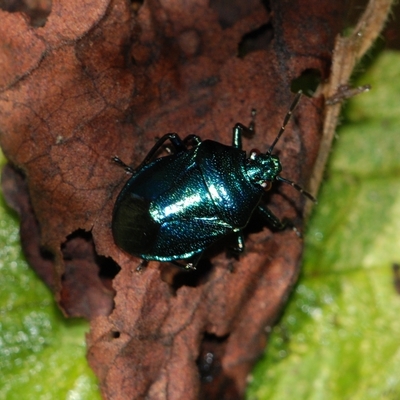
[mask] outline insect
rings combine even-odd
[[[273,143],[265,153],[255,150],[250,151],[248,157],[242,147],[242,135],[252,130],[252,125],[248,128],[238,122],[233,129],[232,145],[227,145],[211,140],[202,141],[199,136],[190,135],[182,139],[175,133],[168,133],[159,139],[138,167],[133,169],[116,156],[112,159],[132,175],[118,196],[113,210],[112,231],[116,245],[128,253],[140,257],[145,261],[155,260],[172,263],[194,270],[205,249],[220,239],[231,234],[235,242],[233,248],[239,253],[244,250],[244,239],[242,231],[247,225],[251,217],[255,215],[271,228],[282,230],[288,225],[280,220],[260,201],[265,191],[270,189],[273,181],[281,181],[289,184],[315,202],[312,195],[293,182],[280,176],[282,168],[279,158],[272,153],[301,97],[300,91],[293,102]],[[172,154],[163,157],[155,158],[156,154],[167,140],[172,144]],[[184,266],[178,260],[185,261]]]

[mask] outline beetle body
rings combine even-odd
[[[302,191],[297,185],[280,177],[281,166],[278,157],[270,154],[289,118],[287,117],[275,142],[265,154],[253,150],[248,157],[241,147],[241,135],[249,129],[238,123],[233,130],[233,144],[229,146],[210,140],[203,141],[197,136],[191,135],[182,140],[176,133],[165,134],[155,145],[141,164],[135,170],[125,164],[117,157],[113,159],[133,175],[119,194],[114,207],[112,229],[115,242],[122,249],[145,260],[169,261],[186,260],[186,268],[194,268],[203,251],[219,239],[231,234],[237,239],[234,247],[238,252],[243,251],[244,245],[242,230],[256,211],[270,227],[281,229],[286,226],[265,205],[260,202],[264,192],[274,180],[284,180]],[[153,158],[167,139],[172,143],[173,154],[159,158]]]
[[[115,241],[121,248],[146,260],[170,261],[181,259],[188,259],[202,252],[218,239],[231,233],[239,231],[246,226],[264,191],[262,187],[253,183],[246,172],[246,155],[244,151],[212,141],[207,140],[188,150],[157,159],[139,170],[131,177],[117,199],[114,211],[113,233]]]

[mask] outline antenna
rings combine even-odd
[[[274,141],[267,151],[266,156],[270,156],[275,146],[284,132],[287,125],[291,118],[293,112],[297,106],[300,100],[302,95],[302,91],[300,90],[295,97],[284,119],[282,126],[279,131]],[[315,203],[317,203],[317,201],[314,196],[313,196],[296,183],[278,175],[275,179],[290,185],[309,199]]]
[[[317,201],[315,197],[301,187],[301,186],[294,182],[280,176],[277,176],[275,179],[288,184],[295,188],[297,190],[312,201],[316,204],[317,204]]]
[[[302,91],[300,90],[297,94],[290,107],[284,119],[282,126],[279,131],[277,136],[272,144],[266,153],[266,155],[271,155],[272,152],[275,146],[284,132],[287,125],[290,120],[291,117],[293,112],[298,104],[302,95]]]

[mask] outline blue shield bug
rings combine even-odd
[[[190,135],[183,140],[175,133],[169,133],[160,138],[137,168],[132,168],[121,161],[117,156],[112,159],[132,175],[118,196],[113,210],[112,230],[115,244],[128,253],[140,257],[145,261],[154,260],[182,265],[176,260],[184,260],[186,269],[194,269],[204,250],[218,240],[227,235],[234,235],[236,243],[234,247],[237,252],[244,251],[244,241],[242,231],[247,225],[253,214],[257,214],[266,224],[275,229],[283,229],[287,225],[278,219],[261,201],[262,196],[275,180],[288,183],[315,202],[315,199],[298,185],[280,176],[282,168],[278,157],[271,153],[283,133],[292,113],[300,99],[302,93],[298,93],[287,114],[276,138],[265,154],[253,149],[248,156],[242,149],[242,134],[251,130],[238,122],[233,129],[232,145],[228,146],[212,140],[201,140],[197,135]],[[157,152],[167,140],[172,144],[172,154],[158,158],[154,158]]]

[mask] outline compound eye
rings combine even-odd
[[[260,151],[257,149],[252,149],[250,152],[249,159],[253,161],[257,158],[258,155],[259,157]]]
[[[272,187],[272,182],[270,181],[264,181],[261,183],[261,187],[265,190],[263,191],[269,191]]]

